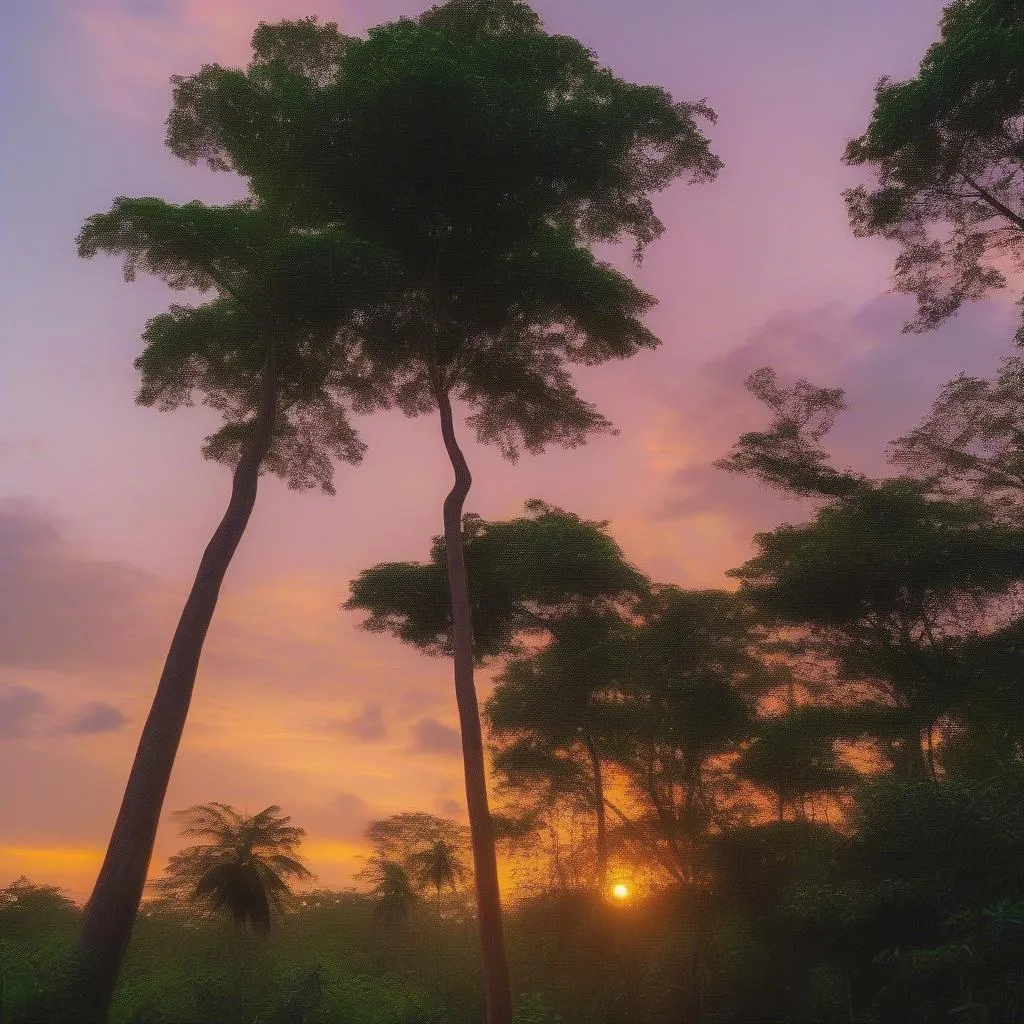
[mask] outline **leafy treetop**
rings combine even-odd
[[[874,192],[860,186],[845,192],[851,223],[858,237],[877,235],[901,243],[894,274],[895,289],[917,296],[918,314],[903,330],[926,332],[957,312],[965,301],[973,301],[1007,285],[1007,271],[1018,275],[1024,263],[1024,10],[1018,0],[954,0],[944,10],[938,39],[927,51],[916,77],[900,83],[883,77],[876,89],[875,106],[867,132],[847,145],[845,160],[850,165],[872,165],[880,178]]]
[[[463,535],[477,661],[511,652],[514,639],[521,634],[543,634],[557,628],[560,620],[585,608],[595,609],[635,605],[645,600],[649,585],[643,575],[627,562],[617,543],[606,533],[607,523],[589,521],[535,499],[526,503],[528,515],[507,521],[488,522],[469,514],[463,520]],[[389,632],[428,653],[451,656],[451,628],[444,538],[436,537],[427,563],[383,563],[364,571],[351,585],[352,595],[343,607],[371,612],[363,627],[375,632]]]
[[[178,206],[153,198],[118,198],[109,212],[89,217],[78,238],[79,254],[88,259],[100,252],[123,256],[126,280],[132,281],[140,270],[155,275],[176,290],[216,290],[220,296],[196,307],[177,305],[148,321],[143,337],[146,347],[135,363],[142,376],[137,402],[165,410],[193,404],[196,395],[223,414],[225,425],[206,439],[205,456],[233,466],[255,422],[261,372],[273,341],[279,400],[273,440],[263,465],[298,490],[316,486],[332,494],[332,458],[358,464],[365,448],[349,422],[347,410],[366,413],[392,402],[394,382],[369,357],[363,335],[371,310],[395,287],[395,264],[379,249],[340,230],[308,236],[289,229],[280,218],[251,200],[219,207],[193,202]]]

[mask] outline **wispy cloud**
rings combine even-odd
[[[93,735],[114,731],[123,727],[127,722],[126,716],[116,708],[102,701],[97,701],[89,704],[78,712],[68,724],[66,728],[69,733],[76,734]]]
[[[17,597],[0,602],[0,665],[19,668],[70,671],[141,666],[159,655],[166,640],[167,605],[174,591],[158,578],[126,563],[99,559],[68,541],[55,521],[29,502],[9,500],[0,504],[0,577],[9,593]]]
[[[365,743],[378,741],[387,737],[388,731],[385,723],[381,703],[375,701],[367,703],[355,714],[336,723],[337,727],[343,734],[356,741]]]
[[[29,734],[33,726],[49,707],[49,703],[42,692],[17,684],[0,685],[0,740],[8,740],[20,738]]]
[[[441,722],[432,716],[424,716],[417,721],[413,729],[413,740],[411,750],[418,753],[439,754],[448,754],[460,750],[460,738],[457,730]]]

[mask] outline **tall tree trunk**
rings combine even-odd
[[[455,436],[450,398],[436,370],[431,368],[439,408],[443,438],[455,475],[455,482],[443,505],[444,531],[452,612],[455,689],[460,722],[468,811],[472,844],[482,952],[487,1024],[511,1024],[512,1005],[503,931],[493,827],[488,804],[482,736],[477,697],[474,684],[472,626],[462,538],[462,517],[464,503],[472,482],[470,471]]]
[[[67,994],[76,1003],[62,1019],[104,1024],[142,896],[167,787],[186,720],[204,642],[216,606],[222,581],[247,525],[255,502],[260,466],[271,442],[277,407],[277,377],[275,345],[271,342],[262,370],[259,399],[253,432],[245,445],[236,468],[228,507],[205,551],[170,646],[148,718],[145,723],[108,848],[88,905],[73,956],[72,990]]]
[[[596,846],[598,877],[600,890],[604,893],[607,882],[607,863],[608,859],[606,819],[602,770],[599,754],[592,736],[588,730],[584,734],[593,774],[595,807],[597,831]]]

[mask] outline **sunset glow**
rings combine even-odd
[[[170,75],[192,75],[206,62],[243,63],[256,22],[316,13],[355,35],[384,20],[423,11],[413,0],[225,1],[213,7],[188,0],[104,0],[55,18],[52,3],[14,5],[4,38],[11,132],[22,139],[0,169],[0,204],[12,254],[0,282],[10,341],[0,358],[0,577],[11,595],[0,616],[0,773],[19,782],[0,792],[0,885],[21,874],[66,887],[78,901],[89,895],[183,600],[230,489],[230,473],[200,456],[201,439],[218,421],[209,408],[163,413],[134,404],[141,331],[176,295],[145,275],[128,287],[116,259],[79,260],[73,242],[84,219],[124,193],[226,203],[245,194],[244,181],[177,161],[164,146]],[[769,5],[751,5],[741,39],[727,4],[639,5],[625,19],[615,5],[543,0],[534,5],[551,31],[578,34],[618,76],[661,85],[681,100],[707,96],[720,121],[707,129],[727,168],[712,185],[674,187],[653,200],[666,229],[637,269],[627,250],[601,252],[660,300],[647,320],[663,345],[626,362],[574,371],[582,394],[612,420],[620,433],[510,464],[475,440],[457,404],[456,425],[474,477],[466,509],[491,520],[514,516],[531,496],[604,521],[631,561],[658,581],[689,587],[734,586],[723,573],[749,557],[753,533],[802,516],[799,504],[711,467],[742,431],[758,429],[764,412],[743,390],[744,377],[761,365],[846,390],[850,407],[835,432],[838,461],[868,473],[885,471],[884,445],[914,424],[942,383],[959,372],[989,374],[1012,333],[1013,298],[997,296],[926,337],[899,335],[912,300],[888,294],[892,253],[848,230],[841,193],[856,180],[839,160],[847,139],[864,129],[878,75],[910,76],[935,32],[942,0],[872,1],[840,7],[799,0],[799,33],[773,16]],[[423,558],[437,533],[451,474],[434,417],[409,419],[396,412],[353,419],[368,448],[363,466],[338,466],[336,499],[294,493],[269,474],[227,577],[207,642],[164,813],[212,799],[255,810],[276,802],[308,832],[308,862],[323,887],[351,885],[369,821],[413,808],[466,820],[451,665],[359,628],[360,615],[340,612],[351,579],[374,563]],[[150,872],[156,878],[180,843],[172,825],[162,824]],[[481,705],[491,691],[491,666],[477,676]],[[835,67],[807,56],[842,52]],[[85,163],[67,157],[95,139]]]

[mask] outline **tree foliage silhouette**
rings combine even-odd
[[[876,88],[874,109],[866,133],[847,144],[845,163],[871,166],[878,174],[877,188],[857,187],[844,192],[853,231],[858,237],[879,236],[900,244],[894,272],[894,290],[916,295],[917,315],[903,329],[915,332],[933,329],[968,303],[1005,286],[1024,266],[1024,14],[1017,0],[954,0],[944,8],[938,40],[927,50],[916,77],[900,83],[883,77]]]
[[[602,891],[606,885],[609,850],[604,781],[608,737],[625,726],[621,709],[613,697],[621,691],[630,652],[631,624],[612,609],[585,608],[562,617],[552,626],[553,640],[539,652],[510,660],[498,677],[484,711],[495,746],[493,762],[495,772],[514,788],[541,789],[542,800],[549,803],[570,794],[594,815],[597,883]]]
[[[1004,359],[994,381],[961,374],[943,387],[928,413],[917,427],[891,444],[889,454],[892,461],[909,475],[922,480],[935,492],[949,496],[970,496],[989,503],[1006,517],[1019,516],[1024,504],[1024,358],[1011,356]]]
[[[141,270],[158,276],[174,289],[217,290],[218,297],[196,308],[176,305],[147,323],[143,352],[136,362],[142,378],[137,402],[169,410],[192,403],[196,394],[223,414],[224,426],[206,439],[203,455],[235,467],[227,510],[206,549],[171,644],[74,954],[78,1001],[85,1020],[104,1021],[139,905],[168,781],[185,723],[205,639],[224,577],[253,511],[260,472],[270,470],[296,490],[314,487],[333,494],[331,459],[359,463],[364,449],[348,420],[348,410],[369,412],[391,400],[387,376],[372,365],[359,341],[358,327],[366,312],[394,282],[393,264],[377,249],[338,229],[313,239],[289,229],[276,214],[254,200],[217,208],[194,202],[179,207],[156,199],[118,199],[107,213],[89,217],[78,238],[79,254],[88,258],[102,251],[123,257],[128,281]]]
[[[964,670],[962,642],[992,630],[986,614],[994,611],[1021,575],[1021,533],[993,521],[990,511],[977,501],[952,501],[930,496],[919,482],[897,479],[864,485],[853,496],[825,505],[807,525],[782,527],[755,536],[759,554],[728,574],[741,580],[741,591],[769,621],[782,626],[807,627],[807,643],[837,663],[841,678],[869,687],[875,698],[889,705],[903,729],[902,760],[907,771],[923,768],[922,735],[930,735],[940,716],[963,707],[970,691],[971,673]]]
[[[462,511],[472,478],[456,435],[453,398],[465,402],[477,437],[513,461],[523,449],[537,453],[552,443],[574,446],[611,424],[577,394],[566,365],[625,358],[658,342],[639,320],[654,301],[625,277],[594,257],[587,246],[632,235],[638,253],[663,230],[648,198],[688,170],[696,181],[711,179],[720,167],[693,118],[714,116],[704,104],[675,103],[662,89],[625,83],[597,64],[593,55],[574,39],[546,34],[533,10],[516,0],[453,0],[418,17],[376,27],[365,40],[342,37],[335,25],[308,20],[260,26],[253,38],[254,58],[245,72],[212,67],[177,82],[167,141],[179,156],[245,175],[255,193],[311,229],[339,223],[395,253],[406,281],[405,298],[383,318],[392,331],[378,355],[401,376],[398,403],[409,416],[437,410],[456,483],[444,503],[455,669],[480,917],[488,1022],[507,1024],[511,1008],[473,668],[471,624],[461,543]]]
[[[296,850],[305,836],[304,830],[290,824],[291,819],[280,815],[281,808],[274,805],[246,818],[231,806],[209,802],[175,813],[182,838],[206,839],[173,855],[164,870],[164,876],[150,884],[161,895],[183,901],[201,912],[228,915],[239,930],[249,926],[253,931],[265,932],[271,928],[272,913],[283,914],[289,906],[292,883],[309,880],[313,877],[297,857]]]

